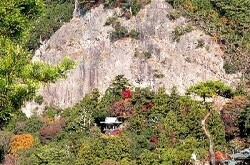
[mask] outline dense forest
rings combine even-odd
[[[169,95],[163,86],[155,91],[149,88],[140,88],[130,85],[128,80],[122,75],[117,75],[103,95],[96,89],[84,96],[81,101],[71,108],[59,109],[48,105],[42,114],[35,114],[28,119],[21,111],[21,107],[28,101],[33,100],[38,103],[43,102],[43,97],[37,94],[37,90],[47,83],[54,82],[60,78],[65,78],[69,70],[76,66],[75,62],[67,58],[57,65],[51,65],[41,62],[33,62],[32,58],[35,50],[66,22],[71,19],[74,10],[87,11],[103,2],[105,8],[112,8],[119,7],[123,9],[125,19],[129,19],[138,13],[150,1],[146,0],[102,0],[98,1],[46,0],[1,0],[0,5],[0,163],[7,165],[14,164],[29,165],[33,164],[66,165],[70,164],[85,165],[99,164],[106,165],[117,165],[186,164],[203,163],[209,161],[213,164],[217,161],[230,158],[228,154],[239,151],[250,146],[249,136],[250,128],[250,97],[248,92],[250,75],[250,40],[250,0],[165,0],[174,8],[168,15],[169,19],[177,19],[181,16],[187,17],[192,24],[202,29],[220,44],[225,53],[224,69],[229,73],[242,72],[242,80],[236,90],[219,81],[207,81],[196,84],[187,89],[185,95],[180,95],[174,86]],[[104,122],[107,117],[115,117],[120,123],[116,131],[108,132]],[[228,100],[220,109],[215,101],[218,96]],[[194,96],[200,96],[200,100],[194,99]]]

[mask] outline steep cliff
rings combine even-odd
[[[223,53],[219,45],[214,42],[210,36],[206,35],[198,29],[193,27],[191,32],[183,34],[178,42],[173,40],[173,31],[178,27],[185,27],[188,23],[186,19],[182,17],[175,20],[171,20],[167,17],[168,12],[172,10],[170,5],[163,0],[152,0],[151,4],[147,5],[135,16],[129,19],[119,17],[119,22],[130,30],[135,29],[139,31],[139,35],[138,39],[128,38],[124,38],[111,42],[108,34],[113,30],[113,26],[104,26],[107,19],[116,13],[119,15],[120,11],[118,8],[114,9],[104,9],[102,5],[89,11],[83,16],[73,19],[64,25],[43,45],[36,52],[32,60],[40,60],[52,63],[58,63],[65,55],[77,61],[77,65],[74,69],[70,71],[67,78],[63,80],[59,80],[53,84],[48,84],[40,91],[46,103],[62,108],[71,106],[80,100],[84,94],[90,91],[94,88],[98,88],[102,92],[106,89],[114,77],[121,74],[128,78],[133,85],[146,87],[147,86],[156,89],[163,84],[168,91],[175,85],[181,93],[184,93],[185,89],[197,82],[212,79],[218,79],[230,84],[234,82],[235,78],[231,75],[226,75],[223,69],[223,61],[222,57]],[[200,41],[202,41],[202,45],[198,45]],[[144,56],[147,52],[147,57]]]

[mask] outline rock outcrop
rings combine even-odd
[[[138,86],[148,86],[157,89],[160,85],[164,85],[169,92],[172,86],[177,86],[180,93],[184,93],[186,88],[200,81],[211,79],[218,79],[223,81],[230,85],[233,81],[232,75],[226,75],[223,69],[223,52],[213,39],[197,28],[193,27],[193,30],[181,36],[179,42],[173,41],[173,32],[177,26],[182,27],[187,25],[187,20],[181,17],[176,20],[170,20],[167,16],[168,12],[172,10],[170,5],[163,0],[152,0],[151,4],[147,5],[135,16],[130,19],[119,18],[120,23],[129,29],[137,29],[140,33],[138,39],[126,38],[111,42],[109,38],[109,32],[113,30],[112,26],[104,26],[107,18],[113,16],[115,12],[119,15],[119,9],[104,9],[102,5],[89,11],[83,16],[78,18],[74,18],[69,22],[64,25],[43,45],[37,50],[33,60],[40,60],[52,63],[58,63],[65,55],[77,61],[77,65],[74,69],[70,71],[66,79],[59,80],[55,83],[45,85],[41,92],[45,100],[48,104],[63,108],[71,106],[78,102],[82,98],[84,94],[89,92],[94,88],[98,88],[102,93],[108,87],[112,79],[118,75],[123,75],[130,80],[131,84]],[[205,41],[203,47],[197,47],[199,40]],[[144,52],[150,52],[151,58],[144,58]]]

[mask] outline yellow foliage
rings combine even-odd
[[[11,138],[10,149],[9,153],[15,156],[18,156],[18,152],[23,149],[27,149],[31,147],[33,145],[34,141],[34,137],[30,134],[23,134],[19,135],[15,135]]]
[[[190,11],[194,11],[197,10],[197,6],[190,1],[191,0],[186,0],[184,3],[184,8]]]
[[[221,23],[225,25],[230,21],[224,16],[220,18],[220,21],[223,22]]]

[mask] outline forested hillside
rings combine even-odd
[[[179,43],[181,36],[192,31],[191,26],[196,26],[212,37],[213,41],[218,43],[224,52],[224,69],[230,74],[239,72],[243,73],[238,87],[231,87],[219,80],[209,80],[193,84],[181,95],[174,85],[168,94],[163,84],[157,89],[133,86],[124,75],[117,75],[111,82],[105,92],[101,92],[97,89],[93,89],[90,93],[83,95],[81,100],[73,106],[68,108],[59,108],[45,103],[38,90],[49,83],[54,83],[67,77],[78,63],[66,57],[57,64],[50,64],[40,61],[31,61],[37,48],[45,44],[56,31],[73,17],[83,17],[89,11],[103,4],[105,10],[110,10],[118,7],[122,9],[119,20],[128,20],[134,17],[151,2],[147,0],[99,0],[94,1],[80,0],[2,0],[0,4],[0,164],[7,165],[44,165],[66,165],[70,164],[83,165],[149,165],[202,164],[206,163],[217,164],[233,159],[232,154],[250,146],[250,97],[249,92],[250,66],[250,0],[165,0],[174,8],[165,16],[172,21],[176,20],[182,17],[186,17],[190,26],[182,27],[178,26],[172,33],[173,42]],[[119,16],[115,15],[106,20],[105,26],[113,28],[108,38],[112,43],[125,38],[139,40],[141,33],[135,29],[127,29],[117,20]],[[43,112],[34,111],[32,116],[28,118],[21,110],[25,103],[30,101],[45,105]],[[144,62],[151,59],[154,55],[150,50],[135,53],[135,58],[141,57]],[[152,75],[159,80],[165,76],[157,69]],[[198,40],[196,49],[203,48],[205,44],[204,40]],[[249,157],[241,161],[243,165],[249,163]]]

